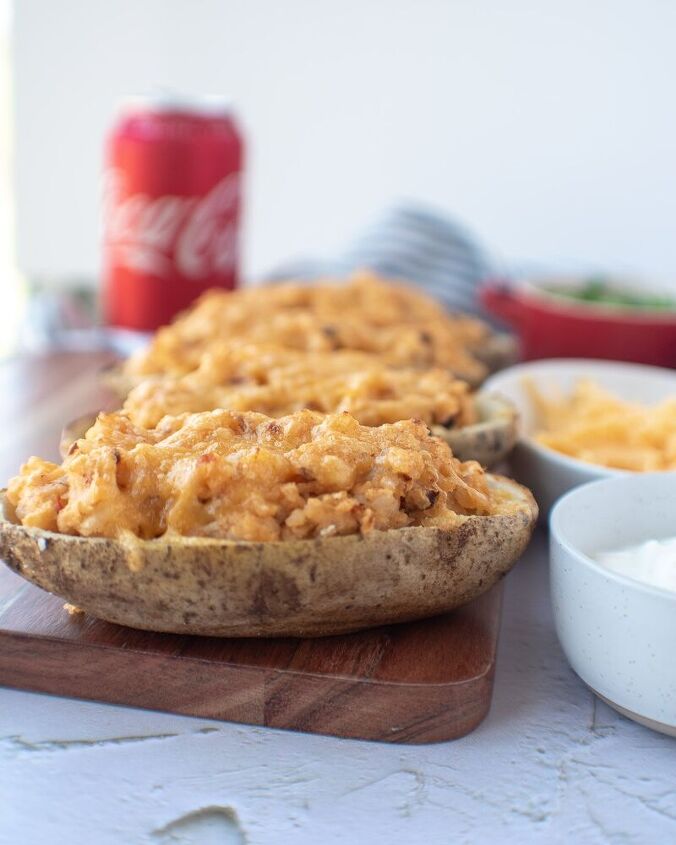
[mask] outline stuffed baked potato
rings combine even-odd
[[[167,418],[153,431],[137,427],[123,414],[101,415],[86,437],[74,443],[62,465],[31,458],[4,494],[0,538],[0,554],[19,574],[92,614],[112,622],[155,631],[230,636],[319,636],[438,614],[477,597],[510,569],[527,545],[538,514],[532,495],[513,481],[485,473],[476,462],[461,463],[423,423],[410,420],[377,427],[362,426],[348,414],[322,415],[307,410],[276,420],[252,412],[218,411]]]

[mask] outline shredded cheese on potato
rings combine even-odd
[[[178,376],[192,372],[199,367],[205,355],[225,340],[271,345],[278,348],[307,352],[357,351],[396,367],[443,367],[471,381],[481,381],[487,370],[472,353],[490,335],[487,325],[471,316],[450,314],[433,299],[406,285],[386,282],[370,274],[360,273],[343,282],[321,282],[311,285],[290,282],[229,292],[215,289],[204,294],[192,307],[156,333],[150,345],[125,363],[124,374],[132,378],[160,374]]]
[[[654,406],[648,407],[622,400],[591,380],[585,379],[579,381],[568,395],[550,390],[546,395],[529,379],[525,385],[539,419],[539,427],[534,436],[538,443],[569,456],[586,462],[619,469],[634,471],[659,471],[676,469],[676,397],[668,399]]]
[[[75,442],[61,466],[33,456],[9,484],[7,496],[21,524],[73,535],[111,537],[122,540],[151,539],[168,534],[254,541],[272,541],[341,535],[416,526],[449,528],[463,516],[509,512],[510,505],[489,483],[479,463],[457,461],[445,441],[433,436],[421,420],[408,420],[377,427],[362,426],[348,412],[326,415],[306,410],[276,419],[252,412],[218,411],[165,417],[156,428],[147,429],[134,424],[125,413],[101,414],[85,437]]]
[[[263,373],[256,373],[254,378],[237,375],[219,383],[205,381],[203,371],[175,379],[164,377],[147,378],[131,391],[122,408],[136,424],[150,428],[156,426],[164,416],[226,408],[239,411],[255,411],[273,417],[284,416],[305,408],[325,413],[348,412],[364,425],[375,426],[416,417],[431,426],[461,427],[474,423],[477,418],[472,397],[466,383],[455,379],[444,369],[416,370],[393,370],[375,362],[353,372],[354,355],[349,353],[308,354],[301,362],[272,365]]]

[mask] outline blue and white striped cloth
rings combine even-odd
[[[478,285],[494,270],[487,255],[463,227],[445,216],[411,203],[405,203],[395,207],[383,214],[381,218],[364,230],[342,254],[326,260],[299,260],[279,267],[267,280],[324,278],[346,276],[355,270],[369,269],[387,278],[400,279],[416,284],[445,304],[449,309],[479,314],[486,319],[477,298]],[[95,326],[94,314],[88,314],[78,305],[76,321],[72,316],[75,300],[71,294],[72,302],[64,302],[62,293],[46,291],[31,301],[22,345],[33,350],[49,348],[88,349],[106,347],[126,356],[147,343],[149,335],[132,331]]]
[[[386,212],[380,219],[363,231],[347,249],[333,260],[319,261],[312,260],[292,262],[277,269],[273,275],[273,279],[343,276],[360,269],[369,269],[387,278],[405,280],[420,286],[451,309],[485,316],[478,301],[477,292],[479,284],[495,270],[491,261],[475,239],[459,224],[443,215],[413,204],[402,204]]]

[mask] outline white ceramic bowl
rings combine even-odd
[[[494,375],[485,382],[483,390],[501,394],[510,399],[519,411],[519,439],[510,459],[512,471],[516,478],[532,490],[539,505],[542,519],[546,516],[556,500],[573,487],[600,478],[635,474],[620,470],[611,469],[574,459],[539,444],[532,438],[535,427],[535,418],[531,402],[524,386],[524,380],[529,379],[546,393],[555,385],[569,392],[581,378],[590,378],[622,399],[645,404],[654,404],[670,396],[676,396],[676,371],[662,368],[627,363],[584,359],[549,359],[516,365]]]
[[[557,634],[572,668],[593,691],[621,713],[651,728],[676,736],[676,592],[647,585],[609,570],[589,557],[597,553],[635,545],[650,539],[663,539],[676,536],[676,473],[651,473],[604,479],[575,489],[562,498],[553,509],[550,520],[551,593]]]

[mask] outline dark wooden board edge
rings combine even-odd
[[[239,662],[197,656],[191,645],[175,650],[172,644],[156,644],[154,649],[132,648],[49,635],[39,621],[49,621],[27,595],[20,596],[14,609],[19,613],[21,601],[34,612],[33,629],[0,628],[0,685],[43,693],[206,718],[361,739],[405,743],[439,742],[457,738],[476,728],[489,711],[494,676],[500,612],[500,601],[490,613],[490,635],[484,644],[482,669],[466,679],[444,683],[348,676],[333,672],[318,674],[283,665],[249,665],[244,658]],[[30,414],[31,427],[11,427],[12,436],[0,450],[4,478],[15,473],[22,458],[32,452],[56,458],[58,437],[55,425],[113,399],[100,388],[98,368],[114,359],[109,353],[55,353],[12,361],[0,368],[0,375],[8,401],[2,415],[9,423]],[[419,644],[410,641],[406,661]],[[14,604],[10,585],[6,610]],[[438,665],[443,667],[443,648]]]
[[[495,666],[495,650],[489,668],[482,674],[462,683],[434,684],[401,684],[332,676],[310,675],[292,670],[264,668],[165,654],[134,652],[134,673],[127,672],[120,678],[120,651],[104,646],[79,644],[5,631],[0,638],[0,686],[196,717],[357,739],[412,744],[440,742],[458,738],[475,729],[486,716],[490,707]],[[164,683],[170,675],[171,685]]]

